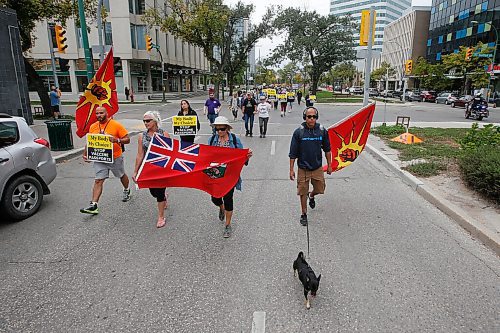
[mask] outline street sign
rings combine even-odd
[[[367,49],[359,49],[358,51],[357,49],[356,57],[359,59],[365,59],[367,56]],[[381,51],[379,50],[372,50],[372,57],[377,57],[381,55]]]

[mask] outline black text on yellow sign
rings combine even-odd
[[[176,135],[196,135],[197,131],[197,116],[175,116],[172,118],[173,130],[173,134]]]
[[[86,147],[87,151],[87,160],[92,161],[106,163],[113,163],[113,144],[110,140],[110,138],[108,135],[100,134],[87,134],[87,143]]]

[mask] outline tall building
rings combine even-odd
[[[500,29],[500,0],[433,0],[430,19],[429,36],[427,42],[427,60],[433,63],[440,61],[443,55],[459,51],[459,46],[475,46],[480,41],[487,44],[492,47],[496,46],[497,36],[496,29]],[[495,62],[497,64],[500,55],[497,51]]]
[[[120,58],[122,70],[116,73],[117,90],[119,94],[124,94],[124,87],[133,88],[135,93],[150,93],[162,91],[162,64],[166,74],[164,82],[167,92],[195,91],[201,82],[201,78],[209,69],[209,64],[200,48],[189,44],[168,34],[162,32],[156,27],[149,29],[142,19],[146,8],[157,8],[163,11],[165,0],[128,0],[128,6],[124,4],[125,0],[104,0],[104,6],[108,14],[103,25],[103,42],[106,48],[113,47],[114,56]],[[58,79],[61,90],[66,93],[77,94],[83,90],[87,83],[87,79],[81,30],[77,25],[74,19],[68,19],[65,25],[68,48],[64,55],[56,52],[56,56],[68,60],[69,71],[62,72],[57,68]],[[49,47],[56,47],[53,28],[53,22],[42,21],[37,23],[35,35],[36,39],[35,45],[30,51],[27,56],[48,87],[53,81]],[[94,21],[90,24],[89,45],[93,49],[94,69],[99,67],[99,54],[97,46],[99,42],[97,26]],[[163,65],[159,53],[154,49],[150,52],[146,51],[145,35],[151,35],[154,44],[158,45],[162,53],[163,59]],[[48,27],[52,36],[49,38]]]
[[[390,82],[390,89],[402,88],[403,80],[407,81],[406,88],[413,88],[413,79],[405,75],[405,64],[407,60],[413,60],[414,64],[419,57],[425,57],[426,53],[426,42],[427,44],[431,6],[415,6],[404,12],[402,17],[392,22],[385,27],[384,45],[381,57],[381,62],[386,62],[396,69],[395,77],[391,79],[394,83]]]
[[[376,11],[375,41],[373,48],[381,51],[383,46],[384,32],[385,26],[400,17],[404,11],[411,7],[411,0],[367,0],[363,1],[357,0],[331,0],[330,5],[330,14],[342,16],[349,15],[353,18],[356,23],[361,24],[361,11],[373,7]],[[359,43],[359,34],[355,34],[355,40],[357,46]]]

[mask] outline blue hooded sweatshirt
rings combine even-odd
[[[296,129],[293,134],[290,146],[289,159],[298,159],[298,167],[302,169],[311,170],[315,170],[322,167],[322,150],[326,153],[331,151],[331,149],[327,130],[317,122],[313,128],[309,128],[305,122],[303,122],[301,127]]]

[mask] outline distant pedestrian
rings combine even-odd
[[[197,131],[199,131],[201,126],[197,115],[197,112],[191,108],[190,103],[186,100],[181,100],[181,110],[178,112],[178,116],[196,116],[197,118]],[[180,136],[181,141],[190,142],[190,143],[194,143],[195,137],[195,135],[188,135],[184,136]]]
[[[312,94],[312,90],[311,92],[310,90],[306,96],[305,95],[306,107],[310,107],[314,106],[314,101],[315,100],[311,99]]]
[[[209,93],[209,97],[206,101],[204,107],[204,115],[207,115],[210,125],[214,122],[216,118],[219,114],[221,104],[218,99],[215,98],[214,90],[210,90]]]
[[[230,132],[232,128],[227,118],[223,116],[217,117],[212,125],[216,132],[209,140],[209,145],[214,146],[230,148],[237,148],[242,149],[244,148],[239,138],[234,134]],[[242,181],[240,177],[237,183],[227,194],[220,198],[212,197],[211,199],[214,205],[219,206],[219,219],[223,222],[225,218],[225,225],[223,235],[224,239],[230,237],[231,233],[231,223],[232,219],[234,202],[233,201],[234,189],[241,190]],[[252,151],[249,149],[248,160],[252,155]]]
[[[254,118],[257,111],[257,103],[253,97],[252,96],[251,92],[248,92],[245,99],[242,102],[242,107],[241,105],[242,112],[244,116],[246,133],[245,136],[249,136],[251,137],[253,136],[253,132]]]
[[[302,94],[301,90],[298,90],[296,96],[297,94],[297,100],[299,106],[301,104]]]
[[[285,117],[286,116],[287,100],[287,94],[286,90],[283,90],[279,95],[279,100],[281,113],[281,117]]]
[[[55,119],[59,119],[60,117],[60,112],[61,96],[61,92],[59,88],[52,85],[51,87],[51,91],[49,95],[50,99],[53,117]]]
[[[151,141],[155,133],[157,133],[168,138],[170,137],[167,131],[160,128],[161,121],[159,113],[156,111],[147,111],[143,116],[144,125],[146,129],[138,135],[138,149],[135,162],[133,180],[136,181],[138,172]],[[156,227],[160,228],[166,225],[165,210],[167,207],[167,203],[166,188],[149,188],[150,193],[157,200],[158,217]]]
[[[230,99],[230,103],[229,107],[233,116],[233,121],[235,121],[237,120],[238,112],[240,106],[239,104],[241,103],[238,96],[237,92],[234,92],[232,98]]]
[[[301,212],[300,223],[305,226],[308,222],[307,215],[307,199],[312,210],[315,208],[315,195],[324,193],[326,185],[322,165],[322,150],[324,151],[327,162],[327,173],[332,174],[332,158],[330,144],[327,130],[321,125],[317,121],[319,114],[318,110],[312,106],[303,111],[303,117],[304,121],[300,127],[294,131],[291,141],[289,154],[290,162],[290,180],[297,179],[297,193],[300,197],[301,205]],[[297,177],[294,170],[294,165],[297,158],[298,170]],[[311,181],[313,188],[312,192],[309,192],[309,184]]]
[[[289,114],[292,111],[293,107],[293,103],[295,100],[295,96],[293,92],[289,92],[288,94],[287,92],[288,111]]]
[[[125,92],[126,99],[127,101],[129,100],[130,92],[129,88],[127,87],[126,86],[124,90]]]
[[[122,202],[130,201],[129,179],[125,172],[124,161],[122,154],[121,144],[126,144],[130,143],[130,139],[128,133],[121,123],[108,117],[107,111],[105,107],[99,106],[95,110],[97,121],[90,126],[89,134],[104,134],[108,135],[110,140],[113,144],[113,163],[93,162],[95,174],[95,180],[92,193],[92,199],[89,207],[80,209],[80,213],[95,214],[99,214],[98,202],[102,193],[104,181],[109,177],[109,170],[113,173],[115,177],[119,178],[123,186]],[[83,159],[87,162],[87,150],[85,146],[83,153]]]
[[[267,125],[269,120],[271,108],[271,105],[266,101],[266,97],[262,94],[259,98],[260,102],[257,106],[257,111],[259,118],[260,138],[264,138],[266,137],[267,129]]]
[[[130,102],[133,103],[134,103],[134,92],[133,88],[130,88]]]

